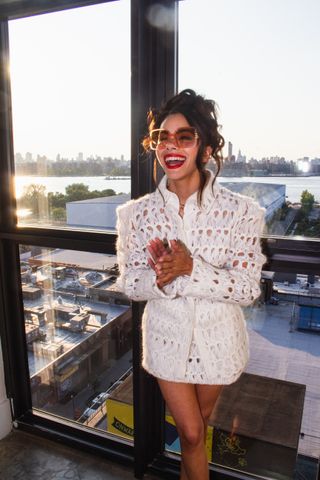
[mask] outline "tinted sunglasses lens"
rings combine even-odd
[[[150,148],[154,150],[158,147],[163,149],[171,137],[173,142],[174,140],[179,148],[186,148],[194,146],[196,142],[197,138],[196,130],[192,127],[189,128],[184,128],[180,129],[173,134],[169,134],[168,130],[162,129],[157,129],[150,132]]]
[[[154,130],[150,132],[151,143],[151,147],[152,149],[156,149],[158,145],[168,140],[168,132],[165,130]]]
[[[177,132],[176,131],[176,136],[178,144],[181,147],[189,147],[194,145],[196,140],[196,133],[194,129],[184,129]]]

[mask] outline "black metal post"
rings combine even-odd
[[[147,112],[151,107],[158,108],[163,101],[173,95],[177,88],[177,2],[170,0],[153,1],[149,0],[132,0],[131,7],[132,49],[131,53],[132,65],[132,141],[131,152],[132,158],[131,169],[132,198],[136,198],[153,190],[154,186],[153,177],[153,158],[143,153],[141,146],[141,141],[147,130],[146,118]],[[141,317],[143,310],[143,304],[133,303],[133,368],[134,390],[135,474],[136,478],[142,478],[147,466],[163,448],[164,405],[156,381],[142,370],[140,365],[141,353]],[[166,16],[166,28],[157,27],[157,12]]]

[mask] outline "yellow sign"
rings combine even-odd
[[[114,434],[122,436],[131,440],[133,440],[134,435],[133,412],[133,406],[114,400],[108,398],[106,402],[107,402],[107,431]]]

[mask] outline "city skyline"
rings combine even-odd
[[[219,120],[226,143],[231,139],[236,151],[240,150],[249,158],[282,156],[294,160],[305,157],[316,158],[320,156],[320,141],[318,126],[320,67],[314,59],[320,40],[317,20],[320,16],[320,4],[315,0],[307,0],[307,7],[298,0],[271,0],[258,2],[251,0],[221,2],[220,0],[186,0],[179,3],[179,89],[192,88],[208,97],[216,100],[219,107]],[[128,0],[123,0],[56,13],[10,21],[10,41],[14,136],[15,152],[36,151],[54,159],[60,150],[61,157],[75,157],[80,150],[85,154],[101,155],[106,150],[111,157],[130,157],[130,8]]]
[[[50,162],[69,161],[84,161],[107,160],[114,160],[124,162],[130,162],[131,158],[125,158],[123,154],[118,157],[113,157],[107,154],[92,154],[84,155],[83,152],[78,152],[75,157],[71,157],[63,156],[58,152],[55,158],[51,158],[44,153],[44,154],[29,152],[25,152],[24,155],[19,151],[14,154],[16,162],[35,162],[38,160],[46,160]],[[251,161],[263,162],[264,161],[278,161],[293,162],[297,163],[302,161],[309,162],[315,161],[320,162],[320,155],[312,158],[305,156],[297,158],[288,158],[276,154],[271,156],[264,155],[260,158],[249,157],[247,154],[240,149],[236,153],[232,152],[232,157],[236,162],[242,161],[247,164]],[[224,160],[229,160],[229,155],[228,154],[224,155]],[[225,145],[225,153],[227,153],[227,149]],[[240,155],[241,160],[238,159]]]

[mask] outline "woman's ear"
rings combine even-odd
[[[202,161],[206,164],[209,160],[212,154],[212,148],[211,146],[207,146],[205,149],[205,150]]]

